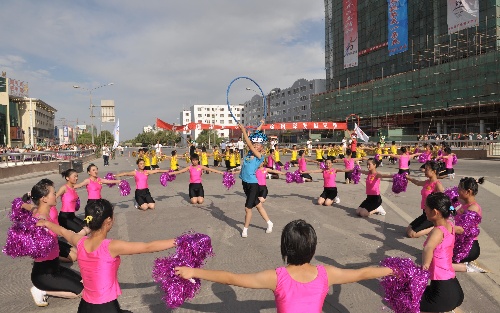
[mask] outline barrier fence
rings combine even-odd
[[[9,167],[25,165],[32,164],[37,164],[53,162],[70,161],[82,158],[96,153],[93,151],[95,150],[89,149],[87,150],[79,150],[75,151],[71,150],[51,151],[38,151],[18,153],[13,152],[1,153],[0,156],[0,167]]]

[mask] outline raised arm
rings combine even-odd
[[[262,156],[260,152],[259,152],[254,148],[253,144],[248,135],[243,125],[242,124],[238,124],[238,125],[242,131],[243,136],[247,145],[253,154],[256,158],[261,159]]]
[[[258,128],[255,130],[260,131],[265,123],[265,121],[263,118],[260,122],[260,124]]]

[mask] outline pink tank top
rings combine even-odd
[[[269,168],[273,168],[274,166],[274,161],[271,155],[270,154],[267,158],[267,167]]]
[[[120,256],[112,257],[109,252],[109,244],[112,239],[104,239],[96,250],[89,252],[85,251],[84,243],[87,238],[85,235],[77,244],[78,265],[79,265],[84,287],[82,297],[87,302],[93,304],[100,304],[112,301],[118,298],[121,294],[121,290],[117,278],[117,274],[120,263]]]
[[[408,162],[409,164],[409,159],[410,159],[408,155],[406,154],[404,154],[400,156],[399,161],[399,168],[402,169],[408,169],[409,167]]]
[[[51,250],[47,256],[42,258],[35,259],[34,261],[37,262],[41,262],[46,261],[53,260],[59,257],[59,246],[60,245],[56,244],[53,250]],[[59,225],[58,220],[58,213],[57,208],[54,206],[50,208],[49,215],[47,219],[49,221],[55,224]],[[57,241],[58,235],[53,232],[49,230],[48,230],[51,236]],[[37,218],[41,215],[38,212],[33,216]]]
[[[202,169],[200,165],[194,166],[191,165],[189,168],[190,176],[190,183],[202,183],[202,177],[201,179],[202,173]]]
[[[327,169],[323,171],[324,185],[324,187],[336,187],[336,180],[335,182],[336,176],[336,170],[334,169]]]
[[[376,175],[378,174],[368,174],[366,180],[366,194],[369,195],[380,195],[380,178],[377,178]]]
[[[325,268],[321,265],[316,266],[318,272],[317,277],[309,283],[301,283],[294,280],[289,274],[285,267],[276,268],[277,280],[277,285],[274,292],[276,305],[278,313],[302,313],[306,312],[311,313],[321,313],[324,301],[329,289],[328,282],[328,277]]]
[[[478,208],[478,212],[477,212],[482,218],[482,209],[478,203],[471,203],[469,204],[463,204],[461,205],[459,210],[457,210],[457,214],[465,214],[468,210],[468,208],[474,204],[476,204]],[[473,239],[475,240],[479,239],[477,237]],[[479,227],[479,224],[475,226],[478,227]]]
[[[449,223],[452,227],[452,231],[453,232],[449,233],[445,226],[435,226],[443,232],[443,239],[441,243],[434,248],[433,257],[431,263],[429,267],[430,277],[431,280],[446,280],[451,279],[455,277],[455,272],[452,265],[453,250],[455,242],[455,233],[453,224]],[[424,248],[427,243],[428,238],[424,244]]]
[[[453,167],[453,159],[452,155],[449,155],[449,157],[445,159],[445,165],[446,169],[452,169]]]
[[[76,210],[76,202],[79,197],[75,189],[67,185],[66,186],[66,190],[62,196],[61,197],[62,206],[61,208],[61,212],[75,212]]]
[[[256,176],[258,183],[258,185],[262,186],[266,186],[266,181],[267,169],[265,168],[258,168],[256,172]]]
[[[101,199],[101,192],[102,188],[101,179],[98,177],[96,181],[94,181],[91,179],[89,179],[89,183],[86,187],[88,192],[88,199],[90,200],[94,200]]]
[[[307,163],[306,159],[304,159],[300,158],[298,161],[299,171],[307,171]]]
[[[141,171],[135,170],[135,174],[134,177],[136,184],[136,189],[140,190],[149,188],[148,187],[148,175],[145,174],[148,172],[144,171]]]
[[[422,188],[421,193],[422,198],[421,199],[421,209],[423,210],[425,209],[426,199],[432,192],[434,192],[436,185],[440,181],[431,182],[428,180],[427,180]]]
[[[345,165],[345,169],[348,170],[354,169],[354,160],[352,159],[344,158],[343,160]]]

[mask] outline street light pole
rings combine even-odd
[[[91,123],[91,132],[92,144],[94,144],[94,126],[93,119],[94,117],[93,112],[92,95],[92,91],[94,90],[102,87],[114,85],[114,83],[108,83],[91,89],[78,86],[79,85],[74,85],[73,88],[78,89],[82,89],[88,91],[89,93],[90,104],[89,104]],[[102,120],[101,123],[102,125]]]

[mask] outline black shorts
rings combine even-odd
[[[213,165],[214,163],[214,167],[218,167],[219,163],[219,161],[215,160],[214,159]]]
[[[446,168],[446,170],[445,174],[448,175],[454,174],[454,169],[452,168]]]
[[[301,173],[301,176],[302,178],[312,180],[312,176],[309,174],[305,173]]]
[[[337,187],[324,187],[324,189],[320,197],[321,198],[333,200],[337,197],[338,194]]]
[[[352,180],[352,172],[345,172],[345,180],[350,179],[348,180]]]
[[[422,214],[413,221],[410,224],[411,227],[413,231],[418,232],[428,228],[434,227],[434,225],[432,222],[428,221],[426,216],[424,211]]]
[[[431,283],[426,288],[420,302],[420,310],[424,312],[448,312],[458,307],[462,304],[464,297],[464,293],[456,277],[448,280],[431,280]]]
[[[58,242],[59,248],[59,256],[64,258],[68,258],[69,254],[70,254],[71,248],[72,246],[66,242],[62,241],[59,238]]]
[[[160,167],[157,165],[151,165],[151,168],[153,169],[157,169]]]
[[[31,275],[31,280],[34,286],[39,289],[45,291],[60,291],[71,292],[75,294],[80,294],[83,289],[82,279],[79,274],[65,267],[60,266],[58,258],[52,260],[39,262],[34,262]]]
[[[141,206],[143,204],[155,203],[150,193],[148,188],[144,188],[146,189],[136,189],[135,192],[135,199],[137,203],[138,206]]]
[[[316,159],[316,161],[320,163],[324,161],[322,158],[320,159]]]
[[[78,313],[120,313],[124,312],[122,311],[118,302],[117,299],[113,300],[112,301],[100,304],[94,304],[86,302],[83,298],[82,298],[78,307]]]
[[[209,168],[209,165],[207,164],[202,164],[202,166],[204,166],[208,168]]]
[[[243,189],[246,196],[245,208],[252,208],[259,204],[261,202],[258,198],[259,189],[259,185],[256,183],[249,183],[242,181]]]
[[[282,167],[283,166],[284,166],[282,162],[281,161],[277,161],[276,164]]]
[[[296,160],[291,160],[290,163],[291,164],[293,165],[298,164],[298,161]]]
[[[382,205],[382,199],[380,195],[367,195],[367,198],[358,206],[365,209],[369,212],[370,212],[376,209],[380,206]]]
[[[480,248],[479,244],[477,240],[474,240],[471,248],[468,255],[463,259],[459,262],[461,263],[470,262],[476,260],[480,255]]]
[[[352,151],[351,153],[351,157],[354,158],[356,158],[356,151]]]
[[[76,233],[80,232],[83,228],[85,224],[83,220],[77,217],[76,216],[74,212],[59,212],[58,219],[59,225],[65,228],[73,231]]]
[[[259,185],[258,188],[258,197],[261,197],[265,199],[267,197],[268,193],[268,189],[266,185]]]
[[[405,173],[410,174],[410,169],[399,169],[398,174],[403,174]]]
[[[151,166],[146,166],[145,165],[144,170],[151,170]]]
[[[204,197],[204,192],[203,185],[200,183],[190,183],[189,186],[189,196],[190,198],[199,197]]]

